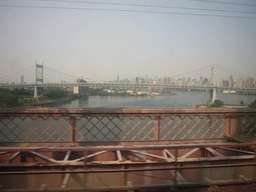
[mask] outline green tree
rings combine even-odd
[[[253,102],[248,105],[250,108],[256,108],[256,98]]]
[[[23,88],[17,89],[19,88],[15,88],[13,91],[15,94],[25,96],[32,96],[32,92],[27,90]]]
[[[222,107],[224,105],[223,101],[219,100],[214,100],[214,102],[210,101],[207,102],[206,106],[209,107]]]
[[[70,95],[68,91],[63,90],[63,89],[56,88],[54,89],[49,89],[44,92],[44,95],[46,98],[56,100],[66,98]]]
[[[0,89],[0,106],[3,107],[7,107],[14,106],[19,104],[19,99],[18,95],[11,91],[12,90],[6,89]]]

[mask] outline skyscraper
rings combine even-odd
[[[244,80],[241,78],[239,78],[236,82],[236,87],[241,88],[245,87],[244,86]]]
[[[223,79],[219,79],[217,82],[217,86],[219,87],[223,87],[224,86],[224,82]]]
[[[23,84],[24,84],[24,76],[22,74],[20,80],[21,80],[20,83]]]
[[[251,77],[250,77],[246,79],[246,88],[254,88],[254,79]]]
[[[228,87],[234,87],[234,83],[233,78],[234,77],[230,76],[228,84]]]

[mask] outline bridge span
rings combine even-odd
[[[0,113],[0,184],[3,190],[8,191],[100,191],[118,191],[176,189],[229,185],[256,183],[256,174],[255,149],[256,145],[254,137],[250,136],[255,134],[256,124],[256,110],[247,108],[183,109],[81,109],[73,108],[69,109],[59,108],[1,108]],[[235,140],[238,134],[246,139],[251,142],[242,143]]]
[[[218,84],[217,85],[218,71],[228,70],[218,65],[211,65],[198,70],[206,69],[210,69],[211,75],[208,83],[203,83],[201,75],[201,79],[199,83],[188,84],[183,82],[173,82],[167,81],[165,83],[158,81],[151,81],[154,83],[147,83],[150,81],[145,81],[142,83],[138,82],[134,83],[131,81],[130,83],[126,83],[118,81],[107,82],[103,81],[100,83],[94,80],[89,83],[89,79],[82,84],[81,81],[77,81],[77,76],[67,74],[47,67],[42,64],[37,64],[37,62],[34,66],[30,66],[25,70],[28,77],[33,77],[26,83],[24,83],[24,77],[21,73],[17,73],[0,78],[0,88],[29,88],[34,89],[34,97],[37,98],[38,97],[37,92],[37,87],[58,87],[62,88],[77,87],[86,86],[95,88],[126,89],[147,89],[151,87],[156,88],[163,88],[185,90],[200,90],[209,91],[210,95],[210,100],[215,101],[217,98],[217,91],[223,91],[255,93],[256,91],[254,87],[253,83],[249,85],[244,86],[234,86],[233,78],[231,74],[230,79],[232,80],[229,85],[222,83],[222,85]],[[22,75],[23,81],[19,84],[12,80]],[[244,82],[242,78],[240,77],[240,81]],[[66,83],[68,82],[74,82],[76,83]],[[253,80],[252,77],[248,79]],[[7,83],[12,81],[13,83]],[[72,80],[70,81],[70,77]],[[55,83],[60,82],[62,83]]]
[[[163,84],[143,83],[119,83],[115,82],[107,83],[109,82],[105,82],[103,83],[56,83],[26,84],[0,84],[0,88],[34,88],[35,86],[39,87],[43,87],[47,88],[48,87],[57,87],[61,88],[72,87],[86,86],[94,88],[103,88],[124,89],[132,89],[147,88],[154,87],[175,89],[188,90],[203,90],[207,91],[217,89],[215,90],[224,91],[239,91],[252,92],[256,92],[256,88],[249,88],[231,87],[227,87],[209,86],[189,85],[185,85],[167,84]]]

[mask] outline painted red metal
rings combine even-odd
[[[225,135],[237,133],[241,130],[242,117],[249,115],[255,119],[255,109],[162,109],[81,109],[33,108],[2,108],[0,112],[1,121],[0,138],[0,142],[84,142],[135,141],[173,140],[216,139],[223,138]]]
[[[255,143],[242,143],[228,142],[225,136],[236,133],[240,133],[245,126],[255,128],[252,124],[255,120],[256,109],[125,109],[69,109],[47,108],[1,108],[0,113],[0,185],[4,185],[2,189],[11,189],[19,191],[30,189],[35,191],[44,189],[51,190],[59,190],[64,189],[69,191],[102,190],[119,190],[142,189],[154,187],[175,187],[192,185],[196,183],[201,186],[213,180],[227,183],[238,182],[251,182],[255,182]],[[7,184],[11,180],[23,181],[22,184]]]

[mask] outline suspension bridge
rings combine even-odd
[[[255,93],[256,91],[253,78],[247,76],[226,68],[219,65],[212,65],[185,73],[173,75],[169,81],[153,80],[145,80],[141,82],[132,81],[103,81],[96,79],[91,79],[85,78],[84,81],[79,81],[82,77],[65,73],[51,68],[44,65],[35,63],[37,64],[28,67],[15,73],[0,78],[0,88],[7,88],[11,89],[18,88],[27,88],[34,89],[34,97],[37,97],[37,88],[42,87],[46,88],[51,87],[68,88],[84,86],[95,88],[125,89],[146,89],[150,87],[155,87],[172,89],[195,90],[202,90],[210,92],[210,97],[213,101],[217,99],[216,92],[224,91],[233,92],[246,92]],[[192,79],[188,76],[193,76],[195,73],[200,74],[210,74],[204,78],[200,75],[199,79]]]
[[[1,189],[8,191],[120,191],[172,189],[194,188],[195,190],[211,186],[247,187],[246,191],[255,191],[256,174],[256,167],[255,158],[256,110],[249,108],[223,108],[207,109],[203,108],[139,109],[119,108],[113,109],[59,108],[1,108],[0,113],[0,181]],[[127,88],[152,87],[159,86],[180,89],[193,89],[209,90],[214,100],[217,91],[224,89],[256,92],[254,88],[235,86],[235,77],[233,81],[234,86],[229,85],[225,87],[218,86],[218,77],[217,70],[221,68],[215,65],[199,70],[209,70],[209,81],[204,83],[198,82],[187,83],[182,77],[176,84],[164,82],[134,82],[127,83],[121,82],[92,82],[88,79],[82,83],[76,81],[79,77],[65,74],[47,67],[41,64],[37,64],[21,71],[1,79],[1,88],[13,88],[17,87],[34,88],[36,97],[37,87],[73,87],[78,86]],[[23,82],[17,83],[20,78]],[[191,75],[187,73],[181,75]]]

